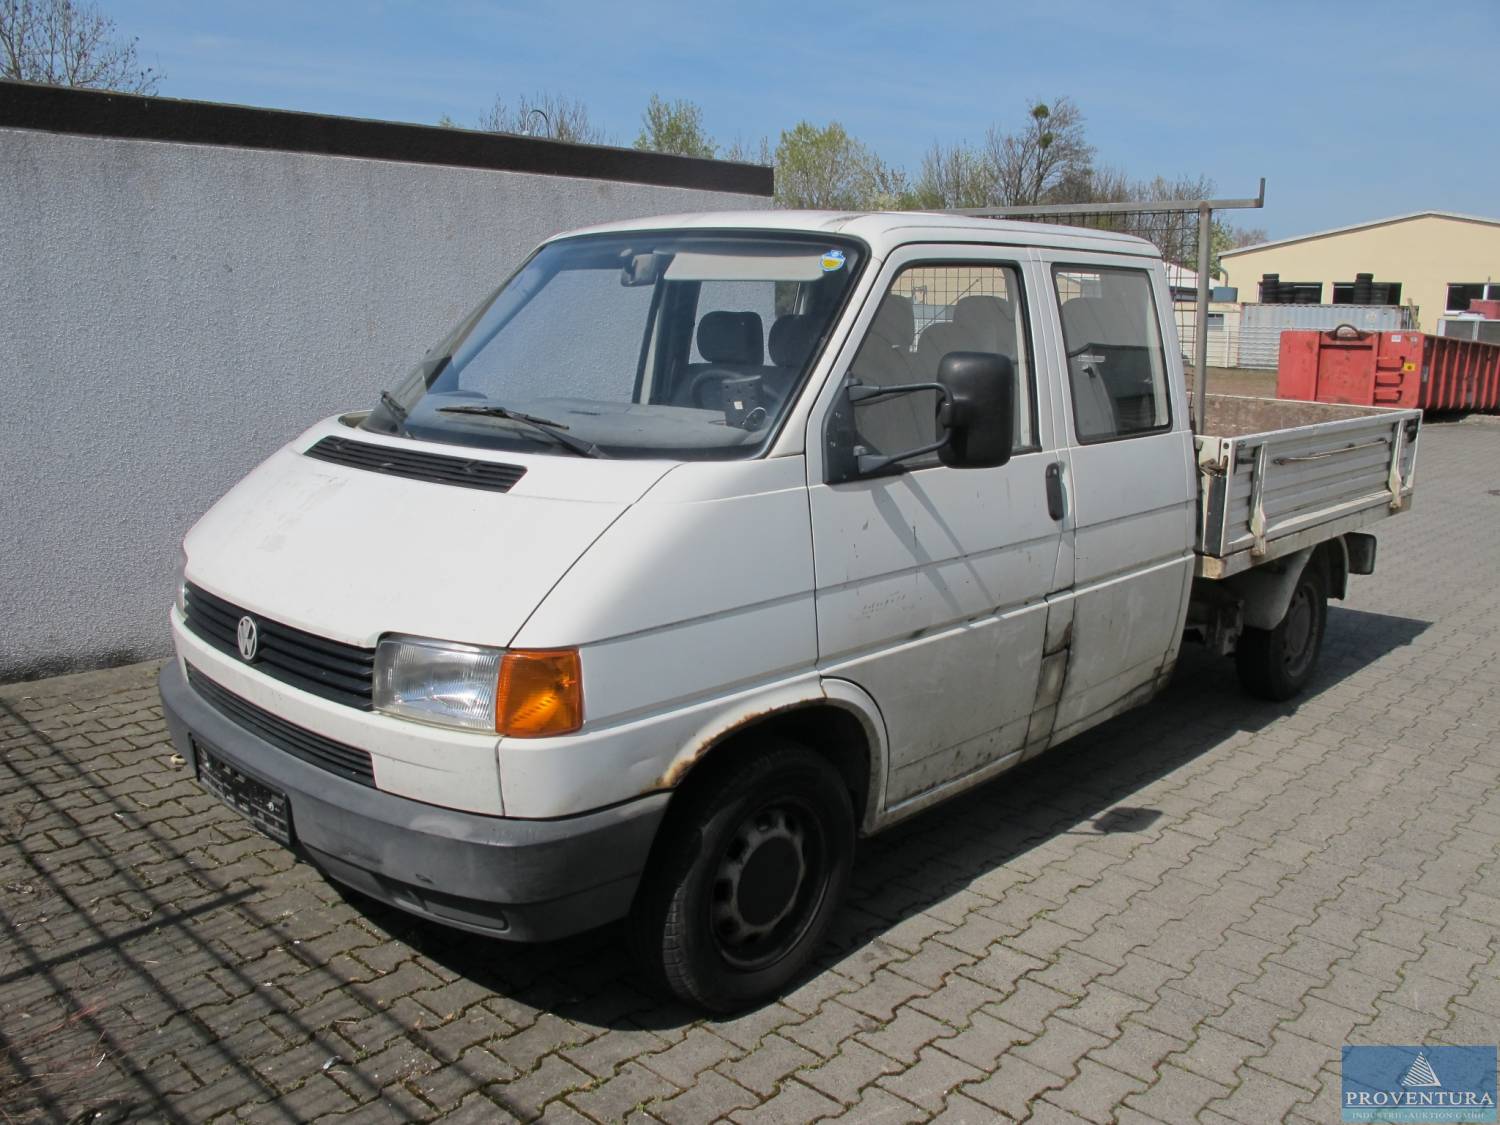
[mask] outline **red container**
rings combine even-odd
[[[1280,398],[1350,404],[1418,408],[1434,411],[1500,411],[1500,345],[1408,332],[1364,332],[1345,326],[1330,331],[1288,330],[1281,334],[1276,395]]]
[[[1500,300],[1490,300],[1470,299],[1468,311],[1488,319],[1500,319]]]

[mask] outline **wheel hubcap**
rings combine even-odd
[[[807,818],[796,808],[774,804],[745,819],[735,831],[715,870],[711,914],[712,929],[722,956],[731,964],[746,969],[761,967],[780,957],[797,940],[812,914],[809,874],[815,866],[816,840],[810,840]]]

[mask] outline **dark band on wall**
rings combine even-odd
[[[5,81],[0,81],[0,127],[119,138],[272,150],[594,179],[768,196],[773,194],[773,171],[770,167],[463,129],[402,123]]]

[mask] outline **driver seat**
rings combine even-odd
[[[674,404],[692,406],[692,385],[698,374],[711,369],[729,369],[741,374],[759,374],[764,364],[765,342],[762,317],[753,311],[714,311],[702,315],[696,333],[697,350],[703,362],[687,364],[673,396]],[[705,401],[714,402],[713,391],[704,391]]]

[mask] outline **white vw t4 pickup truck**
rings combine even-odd
[[[1148,700],[1168,682],[1185,635],[1234,660],[1252,693],[1285,700],[1313,676],[1330,598],[1375,565],[1375,539],[1361,529],[1410,505],[1419,418],[1417,412],[1212,396],[1194,427],[1163,262],[1149,243],[1117,234],[941,215],[759,212],[668,217],[599,227],[551,238],[402,380],[369,406],[314,424],[234,486],[188,533],[161,693],[174,739],[204,786],[342,885],[446,925],[516,941],[548,940],[617,920],[655,982],[715,1011],[744,1007],[781,991],[819,946],[847,882],[857,842]]]

